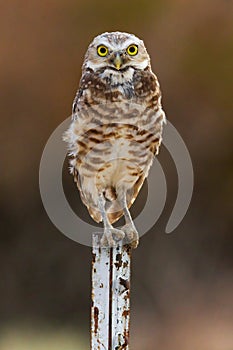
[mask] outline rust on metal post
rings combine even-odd
[[[112,299],[112,294],[113,276],[113,272],[112,268],[113,260],[113,248],[110,248],[110,260],[109,267],[110,265],[109,274],[109,317],[108,315],[109,321],[109,325],[108,342],[108,350],[112,350],[111,343],[112,345],[112,324],[113,320],[112,315],[113,317],[112,310],[113,309],[112,304],[113,300]]]
[[[113,249],[113,263],[112,267],[113,269],[112,304],[112,335],[112,350],[129,350],[129,337],[130,315],[130,276],[131,250],[128,246],[124,245],[120,245]]]
[[[92,296],[91,319],[91,350],[108,350],[108,346],[109,324],[109,302],[108,304],[110,287],[109,284],[110,258],[110,250],[107,248],[100,248],[99,235],[95,234],[97,235],[93,235],[92,262]]]
[[[130,277],[131,249],[127,246],[118,245],[117,247],[109,248],[100,247],[99,242],[99,235],[93,235],[92,284],[92,300],[91,323],[91,350],[129,350],[129,334],[130,312]]]

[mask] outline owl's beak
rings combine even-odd
[[[120,71],[121,66],[122,68],[123,61],[119,53],[117,53],[116,52],[115,57],[113,61],[114,65],[118,71],[119,69]]]

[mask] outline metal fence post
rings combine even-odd
[[[91,319],[91,350],[129,350],[129,332],[130,310],[130,277],[131,249],[126,245],[119,245],[113,248],[100,247],[98,234],[93,234],[92,262],[92,296]]]

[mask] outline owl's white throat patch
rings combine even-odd
[[[101,78],[104,79],[108,80],[110,84],[114,86],[117,85],[122,85],[124,84],[132,81],[134,73],[134,69],[131,67],[130,67],[126,70],[120,71],[114,70],[110,68],[106,68],[102,74],[101,73]]]

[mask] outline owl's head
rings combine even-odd
[[[145,47],[144,42],[135,36],[136,35],[120,32],[112,32],[110,33],[106,32],[96,37],[89,46],[86,54],[84,63],[83,68],[85,69],[89,68],[94,71],[98,71],[111,70],[117,72],[122,72],[126,71],[131,68],[142,70],[150,66],[150,59]]]

